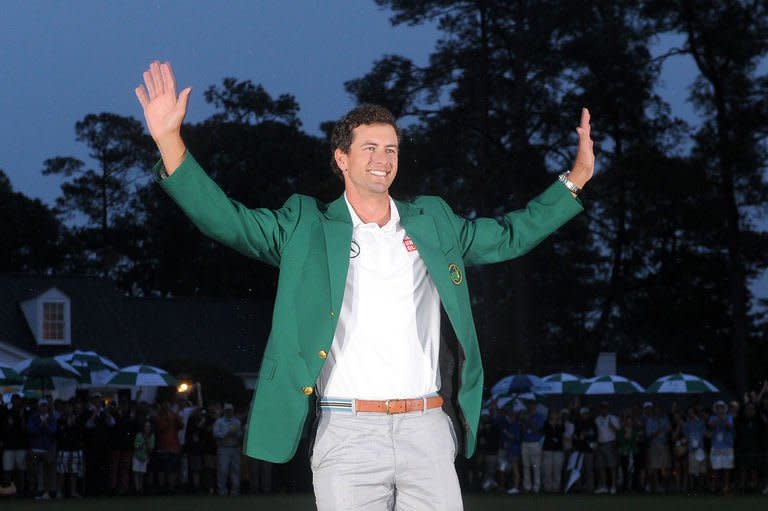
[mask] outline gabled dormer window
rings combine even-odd
[[[51,288],[36,297],[21,303],[21,307],[29,326],[33,333],[38,345],[71,345],[71,324],[70,301],[68,296],[56,288]]]

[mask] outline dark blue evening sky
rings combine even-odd
[[[299,102],[304,130],[317,135],[320,122],[339,118],[353,103],[342,87],[345,81],[362,76],[384,54],[401,54],[425,65],[439,35],[434,26],[392,27],[388,20],[390,13],[377,7],[372,0],[349,0],[213,1],[209,0],[59,1],[8,0],[0,2],[0,135],[0,167],[8,175],[15,190],[52,204],[59,193],[60,181],[55,177],[43,177],[41,171],[45,158],[68,155],[88,159],[85,146],[75,141],[74,124],[88,113],[110,112],[142,118],[133,90],[149,62],[155,58],[172,61],[180,87],[191,85],[193,89],[188,120],[200,121],[212,113],[201,92],[227,75],[263,84],[272,95],[292,93]],[[694,123],[698,120],[686,98],[696,70],[690,58],[676,57],[666,62],[659,91],[671,105],[674,114]],[[677,43],[668,37],[658,44],[656,49]],[[600,131],[600,119],[593,117],[593,130]]]

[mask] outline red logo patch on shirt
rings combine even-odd
[[[412,252],[417,250],[417,248],[415,244],[407,234],[403,240],[403,243],[405,247],[408,252]]]

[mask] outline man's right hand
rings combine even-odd
[[[166,171],[170,176],[183,161],[186,149],[180,134],[181,125],[186,114],[191,88],[187,87],[177,97],[175,80],[170,63],[154,61],[143,75],[145,85],[139,85],[135,90],[136,95],[143,109],[148,129],[160,151]]]

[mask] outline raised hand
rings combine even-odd
[[[176,84],[170,63],[154,61],[150,65],[149,69],[143,73],[144,85],[139,85],[135,90],[136,95],[142,107],[149,132],[160,150],[167,173],[170,174],[182,163],[186,149],[180,135],[181,126],[186,113],[191,88],[185,88],[177,97],[176,90]]]
[[[590,124],[590,114],[588,108],[582,108],[580,123],[576,129],[579,140],[576,158],[572,169],[568,177],[572,182],[581,188],[593,177],[595,159],[593,146],[593,142],[590,136],[591,127]]]

